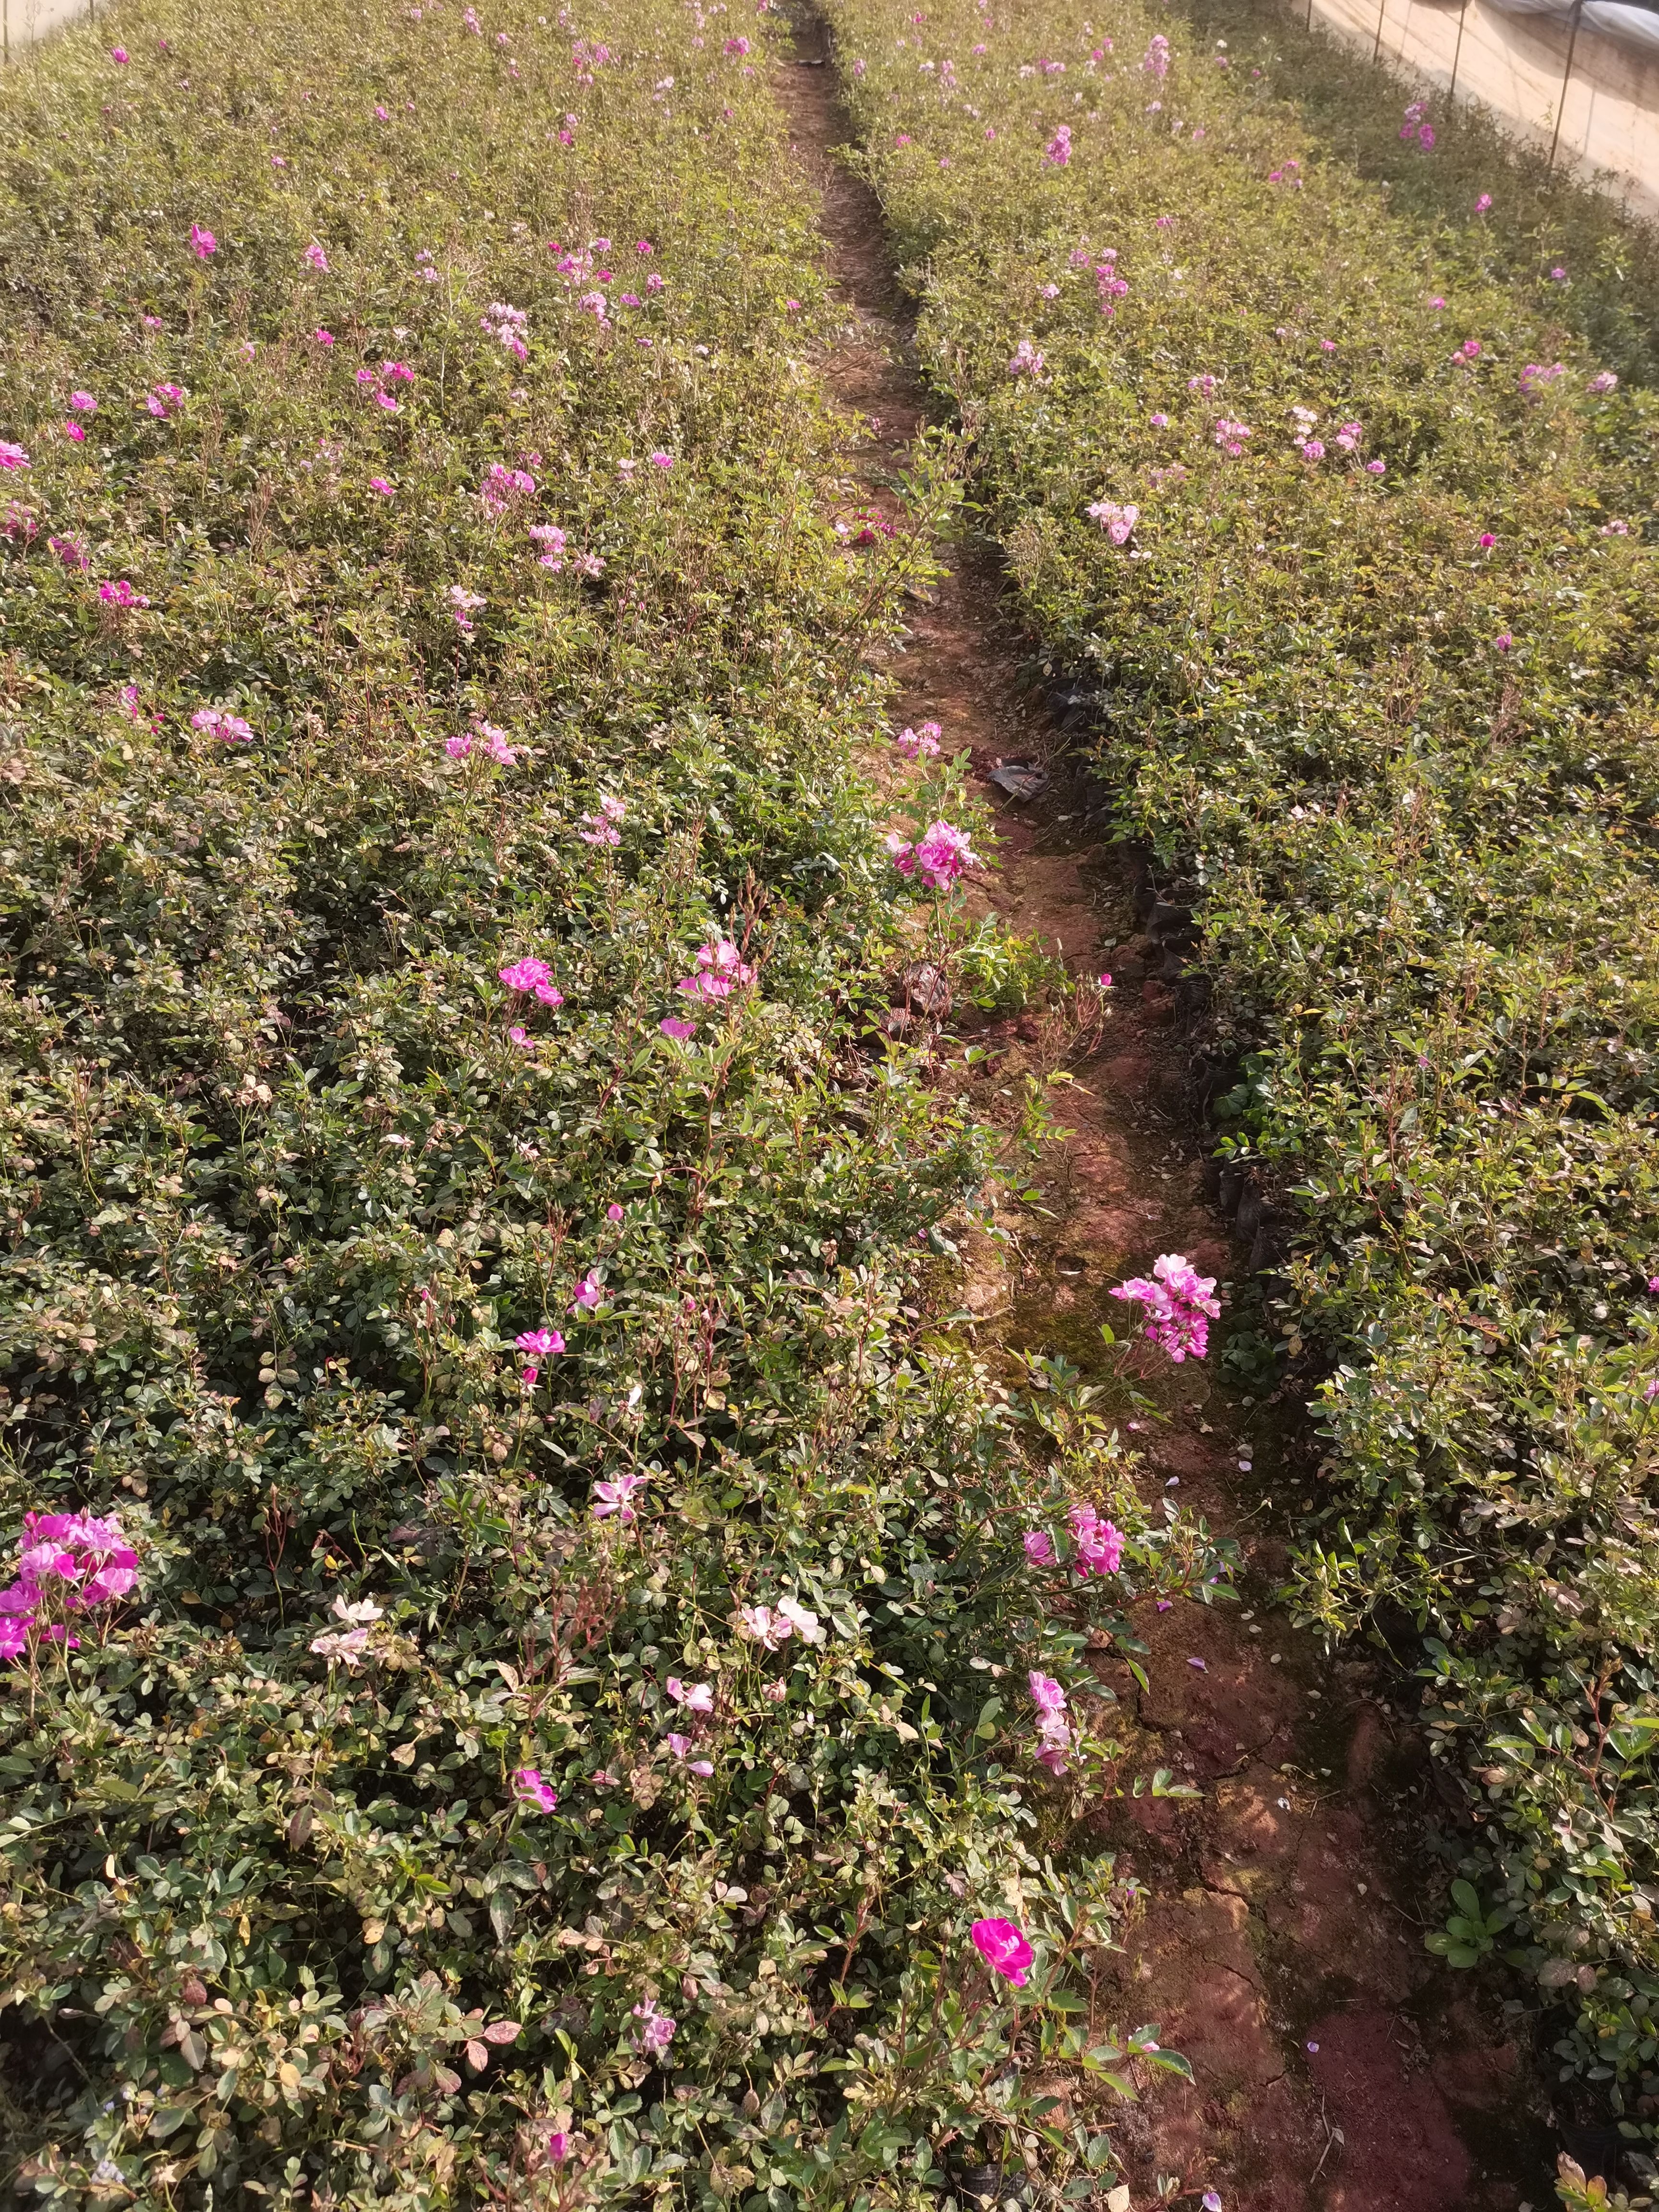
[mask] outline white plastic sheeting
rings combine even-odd
[[[1659,55],[1659,8],[1639,4],[1639,0],[1584,0],[1577,10],[1581,25],[1607,37]],[[1570,26],[1575,12],[1573,0],[1487,0],[1487,3],[1505,14],[1541,15]]]
[[[0,0],[0,33],[3,33],[4,46],[14,57],[34,40],[70,23],[93,21],[94,10],[89,0]]]
[[[1623,4],[1623,0],[1587,0],[1583,10],[1583,22],[1607,36],[1659,54],[1659,10],[1638,5]]]
[[[1583,0],[1576,18],[1573,0],[1287,0],[1291,21],[1317,21],[1364,52],[1395,63],[1431,94],[1431,120],[1438,121],[1432,97],[1455,88],[1456,98],[1485,106],[1514,137],[1553,153],[1557,166],[1612,191],[1633,215],[1659,218],[1659,9],[1629,0]]]

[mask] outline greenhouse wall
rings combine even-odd
[[[5,52],[12,57],[35,40],[71,22],[95,20],[95,14],[104,13],[102,9],[94,9],[93,0],[0,0],[0,37]]]
[[[1638,216],[1659,217],[1659,12],[1628,6],[1583,8],[1575,24],[1571,7],[1516,13],[1474,0],[1464,7],[1425,0],[1310,0],[1311,19],[1431,82],[1488,106],[1519,139],[1555,150],[1555,160],[1582,178],[1597,178]],[[1619,25],[1614,34],[1594,27],[1596,12]],[[1292,0],[1292,20],[1308,22],[1309,6]]]

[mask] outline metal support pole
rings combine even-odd
[[[1313,9],[1313,0],[1308,0],[1306,19],[1304,25],[1304,32],[1310,33],[1312,25]]]
[[[1576,48],[1582,13],[1583,0],[1575,0],[1571,21],[1571,29],[1561,88],[1557,104],[1557,111],[1549,156],[1548,171],[1553,174],[1560,134],[1565,100]]]
[[[1380,55],[1380,46],[1386,9],[1387,0],[1379,0],[1379,7],[1373,53],[1373,62],[1376,63]]]
[[[1468,0],[1462,0],[1458,21],[1457,33],[1448,98],[1455,98]]]

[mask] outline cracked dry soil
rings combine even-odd
[[[1413,1735],[1369,1690],[1367,1662],[1332,1661],[1269,1606],[1283,1554],[1259,1523],[1267,1506],[1247,1437],[1253,1409],[1229,1402],[1211,1364],[1166,1370],[1156,1384],[1167,1419],[1148,1437],[1145,1472],[1242,1546],[1241,1604],[1146,1613],[1147,1692],[1113,1669],[1132,1765],[1168,1764],[1201,1790],[1200,1800],[1107,1799],[1085,1826],[1090,1844],[1115,1848],[1149,1895],[1106,1996],[1123,2025],[1154,2018],[1196,2075],[1123,2112],[1115,2130],[1136,2208],[1157,2202],[1159,2175],[1218,2191],[1227,2212],[1520,2212],[1553,2202],[1545,2108],[1527,2056],[1424,1948],[1406,1796],[1415,1778]],[[1199,1153],[1163,1109],[1182,1089],[1175,1003],[1162,981],[1144,979],[1155,950],[1136,938],[1132,878],[1114,848],[1090,843],[1087,790],[1069,780],[1057,737],[1018,681],[1019,656],[995,567],[960,545],[893,665],[905,720],[937,719],[1000,816],[1000,851],[981,892],[1016,929],[1056,945],[1079,976],[1108,966],[1118,978],[1104,1042],[1063,1103],[1073,1132],[1046,1170],[1045,1198],[1058,1230],[971,1273],[966,1299],[1010,1348],[1060,1350],[1086,1368],[1110,1283],[1176,1249],[1223,1279],[1240,1271],[1222,1221],[1204,1202]],[[869,434],[848,456],[870,505],[899,514],[894,484],[927,410],[876,200],[834,153],[850,138],[821,25],[803,20],[777,78],[799,159],[822,196],[825,249],[844,316],[842,337],[819,365]],[[980,1027],[973,1041],[992,1048],[992,1083],[1013,1084],[1044,1048],[1039,1024],[1029,1017]],[[1010,805],[984,778],[1001,759],[1047,761],[1048,790],[1030,806]]]

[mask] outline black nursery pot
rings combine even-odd
[[[981,2165],[961,2169],[956,2178],[956,2193],[968,2203],[989,2207],[1000,2207],[1012,2198],[1021,2203],[1027,2202],[1024,2176],[994,2166]]]

